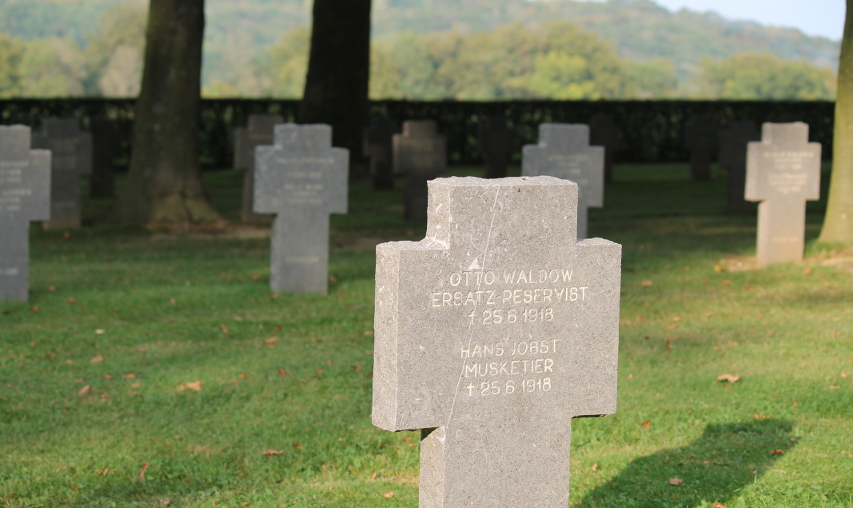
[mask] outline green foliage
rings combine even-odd
[[[59,97],[82,96],[84,92],[83,80],[85,79],[84,58],[82,53],[74,41],[70,39],[54,39],[31,40],[27,45],[20,66],[20,90],[28,96],[35,97]]]
[[[16,39],[0,33],[0,98],[5,98],[17,96],[21,91],[20,87],[21,73],[20,65],[24,54],[24,45]]]
[[[87,74],[86,90],[89,95],[102,95],[108,97],[136,97],[140,89],[147,20],[147,5],[139,2],[126,2],[116,4],[104,13],[97,30],[91,34],[84,54]]]
[[[697,75],[699,95],[704,97],[736,99],[795,100],[811,100],[820,99],[831,100],[835,98],[837,76],[832,70],[821,68],[804,61],[786,61],[769,54],[743,53],[722,60],[716,61],[708,59],[703,60]]]

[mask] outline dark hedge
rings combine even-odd
[[[677,100],[642,101],[511,101],[489,102],[437,101],[387,101],[371,102],[371,114],[390,118],[398,122],[408,119],[435,119],[447,137],[451,162],[457,164],[480,164],[482,160],[476,146],[478,118],[491,115],[506,116],[518,131],[517,160],[522,145],[536,142],[538,124],[548,122],[587,123],[594,113],[610,114],[623,131],[623,149],[616,154],[617,160],[635,162],[687,161],[688,154],[683,145],[684,124],[695,114],[707,114],[714,118],[721,129],[731,121],[779,122],[802,121],[810,125],[810,140],[822,143],[824,158],[831,158],[834,115],[834,101],[703,101]],[[233,146],[233,129],[246,123],[248,115],[254,113],[276,113],[293,122],[298,101],[266,99],[207,99],[202,101],[201,133],[202,147],[201,161],[207,167],[225,168],[231,166]],[[125,150],[129,150],[135,101],[131,99],[20,99],[0,100],[0,124],[21,123],[38,129],[42,118],[53,116],[76,116],[86,128],[91,118],[104,117],[117,120],[123,133]]]

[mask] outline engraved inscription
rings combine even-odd
[[[551,391],[551,378],[541,376],[554,374],[554,359],[560,339],[540,340],[531,339],[518,341],[512,340],[475,344],[471,347],[461,346],[460,351],[460,358],[464,360],[463,377],[470,380],[466,387],[469,397],[474,396],[520,394]],[[476,378],[501,378],[477,382]]]
[[[808,182],[808,174],[803,172],[809,165],[816,155],[815,153],[807,151],[768,151],[763,154],[764,158],[772,161],[772,169],[768,177],[768,182],[771,187],[782,194],[801,192]]]

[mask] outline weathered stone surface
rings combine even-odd
[[[605,182],[613,182],[613,161],[616,152],[622,148],[623,144],[623,134],[621,130],[610,115],[602,114],[596,114],[591,117],[589,125],[590,129],[590,144],[596,146],[602,146],[605,148],[604,171]]]
[[[47,221],[50,217],[51,153],[45,150],[30,150],[31,137],[30,128],[23,126],[0,126],[0,301],[13,301],[24,302],[28,300],[29,266],[29,221]]]
[[[490,116],[482,119],[478,126],[478,146],[484,158],[485,165],[484,178],[502,178],[507,176],[507,170],[510,159],[515,149],[516,143],[516,135],[514,130],[510,127],[506,118],[497,116]]]
[[[727,207],[730,211],[743,212],[754,212],[756,208],[755,203],[744,200],[744,194],[746,179],[746,156],[748,143],[754,141],[760,141],[761,137],[753,122],[744,121],[730,123],[720,136],[719,164],[727,170]]]
[[[819,200],[820,181],[821,144],[808,142],[808,125],[800,122],[782,124],[764,123],[762,129],[762,141],[748,143],[747,162],[747,178],[745,196],[748,201],[759,201],[758,214],[757,255],[759,265],[784,262],[800,262],[803,257],[805,229],[805,200]]]
[[[327,293],[328,284],[329,213],[347,213],[347,193],[349,152],[345,149],[331,147],[332,129],[327,125],[308,125],[280,124],[275,127],[274,146],[257,146],[255,154],[256,166],[254,212],[276,214],[273,224],[271,255],[270,282],[272,290],[302,293]]]
[[[539,145],[527,145],[523,149],[522,175],[527,176],[547,175],[572,181],[579,185],[577,230],[578,239],[587,238],[588,207],[603,207],[604,185],[604,168],[605,148],[596,146],[589,146],[589,126],[581,124],[560,124],[544,123],[539,126]]]
[[[44,223],[45,229],[66,229],[79,228],[81,224],[81,212],[80,177],[92,174],[92,151],[93,147],[91,134],[80,130],[77,120],[72,118],[46,118],[43,122],[43,131],[32,136],[32,148],[51,150],[51,197],[50,220]]]
[[[708,181],[711,177],[711,159],[717,148],[717,141],[718,135],[717,126],[709,115],[699,115],[692,118],[685,126],[685,146],[691,153],[690,169],[692,181]]]
[[[373,396],[373,424],[388,431],[423,429],[421,447],[420,508],[464,506],[562,508],[568,505],[571,419],[577,416],[615,413],[619,318],[621,246],[603,239],[576,241],[577,184],[547,176],[496,179],[460,178],[437,179],[429,183],[429,218],[426,238],[419,242],[387,242],[377,246]]]
[[[404,121],[402,134],[395,134],[393,138],[393,161],[395,174],[405,175],[404,192],[404,217],[411,220],[425,221],[427,217],[427,182],[447,170],[446,137],[438,134],[436,122],[431,120]]]
[[[392,138],[398,131],[391,119],[374,117],[369,128],[365,129],[364,140],[364,153],[370,160],[370,171],[372,187],[375,190],[389,190],[394,188],[394,170],[392,166]]]
[[[245,222],[269,222],[273,219],[270,215],[258,214],[254,212],[255,154],[256,146],[272,145],[274,141],[274,126],[283,123],[283,118],[279,115],[268,115],[254,114],[249,116],[247,128],[236,129],[235,150],[235,167],[246,171],[244,176],[243,197],[241,219]]]

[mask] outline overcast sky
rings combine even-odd
[[[684,7],[701,12],[712,10],[727,18],[754,21],[767,25],[795,27],[810,35],[820,35],[839,41],[843,32],[845,10],[845,0],[652,0],[674,11]]]

